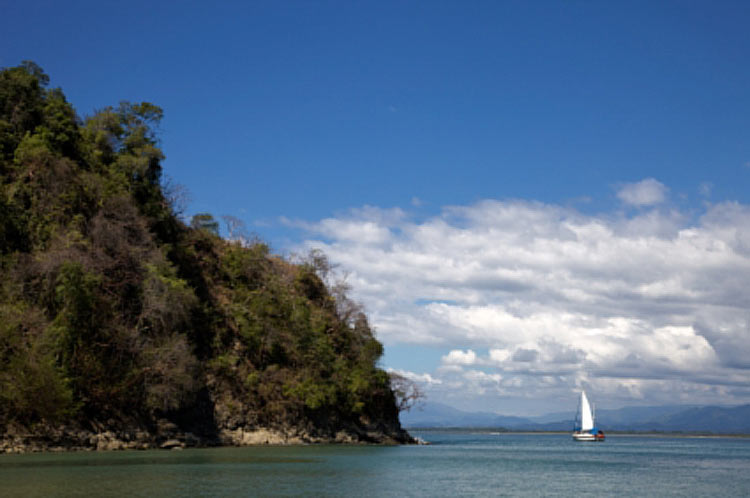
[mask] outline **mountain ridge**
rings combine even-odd
[[[649,432],[704,432],[720,434],[750,434],[750,404],[730,406],[668,405],[658,406],[637,406],[597,411],[597,426],[606,431]],[[575,413],[568,418],[557,418],[562,412],[529,417],[506,416],[490,412],[470,412],[457,409],[448,405],[434,402],[425,402],[421,411],[417,408],[401,413],[402,425],[407,428],[420,428],[433,427],[500,428],[510,430],[553,431],[567,431],[573,429]]]

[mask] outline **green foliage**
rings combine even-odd
[[[159,266],[147,262],[146,267],[146,276],[142,283],[142,309],[139,319],[139,328],[142,333],[162,335],[174,331],[184,330],[188,326],[192,310],[198,304],[194,293],[185,280],[178,278],[175,270],[172,266],[165,263]]]
[[[54,351],[44,333],[44,320],[40,313],[22,304],[2,304],[0,308],[0,417],[25,423],[33,423],[43,421],[60,421],[75,413],[76,407],[68,381],[55,361]]]
[[[190,349],[184,335],[170,334],[148,343],[141,353],[142,371],[145,390],[145,407],[152,412],[167,412],[179,409],[186,403],[191,402],[199,383],[195,378],[198,371],[198,364]]]
[[[179,222],[174,217],[169,202],[165,197],[161,186],[163,153],[157,146],[156,130],[163,116],[163,112],[159,107],[147,102],[137,103],[121,102],[117,108],[107,107],[86,120],[82,133],[83,143],[80,148],[86,151],[87,161],[93,169],[104,172],[110,185],[126,189],[141,213],[148,221],[157,238],[166,243],[174,243],[177,236]]]
[[[335,384],[317,382],[314,376],[307,376],[300,382],[289,383],[285,385],[283,391],[286,396],[291,399],[297,399],[304,403],[305,407],[311,410],[317,410],[335,404],[337,392]]]
[[[157,143],[155,127],[158,126],[163,116],[163,112],[159,107],[147,102],[136,104],[122,101],[117,108],[107,107],[86,120],[84,135],[98,159],[107,164],[123,156],[144,157],[155,162],[148,161],[148,166],[153,169],[146,171],[124,171],[132,175],[144,174],[151,183],[158,183],[161,172],[158,162],[162,157],[161,152],[155,147]]]
[[[68,102],[60,89],[54,89],[48,92],[43,112],[43,121],[35,130],[52,149],[67,157],[77,159],[79,154],[78,147],[80,135],[77,117],[72,107]]]
[[[191,228],[205,230],[217,236],[219,235],[219,224],[210,213],[200,213],[195,215],[191,219]]]
[[[60,422],[75,413],[76,406],[73,400],[73,394],[68,382],[57,366],[53,355],[42,349],[35,343],[21,353],[12,356],[0,375],[0,400],[9,416],[23,422],[36,422],[41,421]]]
[[[59,310],[53,324],[58,332],[58,344],[64,365],[70,363],[75,356],[77,350],[95,335],[99,324],[97,318],[97,289],[101,282],[100,277],[85,270],[80,263],[66,262],[61,266],[55,289],[56,304]]]
[[[14,161],[16,165],[33,165],[39,167],[45,167],[50,164],[54,157],[47,141],[39,134],[27,132],[26,133],[16,149],[14,155]]]
[[[119,145],[120,137],[124,134],[124,130],[120,122],[119,116],[114,112],[112,108],[107,108],[98,112],[94,115],[86,119],[84,128],[82,132],[84,143],[87,148],[89,155],[88,159],[91,164],[101,170],[105,166],[113,163],[119,150]]]
[[[208,212],[194,216],[189,229],[175,217],[161,187],[161,154],[156,137],[163,110],[151,103],[125,103],[103,109],[81,123],[60,89],[46,90],[48,78],[37,65],[28,63],[0,71],[0,264],[4,278],[0,285],[0,428],[12,421],[29,424],[70,420],[138,418],[149,422],[194,411],[201,393],[225,419],[218,424],[318,424],[325,428],[337,422],[393,416],[395,405],[388,377],[376,364],[383,352],[359,306],[345,297],[345,286],[326,285],[332,266],[321,252],[313,252],[304,264],[294,264],[270,254],[269,246],[242,235],[228,241],[219,238],[218,222]]]
[[[45,92],[43,88],[49,81],[45,74],[33,63],[25,62],[17,67],[0,70],[0,153],[6,158],[12,158],[16,148],[25,134],[35,129],[42,121],[44,113],[44,100]]]

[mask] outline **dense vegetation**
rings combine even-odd
[[[149,103],[122,103],[102,110],[82,121],[59,89],[47,89],[48,77],[33,62],[0,71],[0,430],[12,423],[26,427],[71,423],[152,424],[164,418],[193,430],[244,425],[261,427],[302,426],[324,433],[337,430],[342,424],[366,424],[381,420],[397,424],[397,403],[387,373],[376,366],[383,350],[358,307],[321,278],[328,264],[318,253],[296,265],[271,254],[264,243],[222,239],[214,232],[209,214],[195,227],[185,226],[175,213],[175,201],[162,185],[161,154],[155,130],[162,116],[161,108]]]

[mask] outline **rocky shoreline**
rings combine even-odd
[[[233,430],[224,429],[214,436],[201,436],[188,432],[177,431],[173,424],[167,423],[161,426],[159,431],[153,432],[141,429],[102,430],[73,428],[47,428],[39,431],[29,432],[19,428],[11,428],[0,436],[0,453],[13,454],[45,452],[95,451],[148,450],[158,449],[169,450],[180,450],[188,448],[231,446],[330,444],[380,444],[384,445],[415,444],[415,440],[405,432],[397,436],[374,432],[361,433],[343,430],[328,436],[321,436],[297,429],[278,429],[241,427]]]

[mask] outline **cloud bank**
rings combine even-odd
[[[617,196],[624,202],[641,208],[634,214],[585,214],[570,208],[537,202],[485,200],[472,205],[445,207],[439,215],[415,222],[401,209],[362,208],[337,217],[299,225],[310,233],[305,247],[321,249],[349,273],[348,282],[369,313],[380,338],[388,348],[408,344],[442,348],[445,352],[436,370],[412,374],[413,379],[427,379],[438,397],[487,396],[512,399],[535,398],[570,400],[570,390],[585,386],[612,403],[750,403],[750,214],[750,207],[730,201],[709,206],[698,216],[665,207],[668,188],[653,179],[622,187]]]

